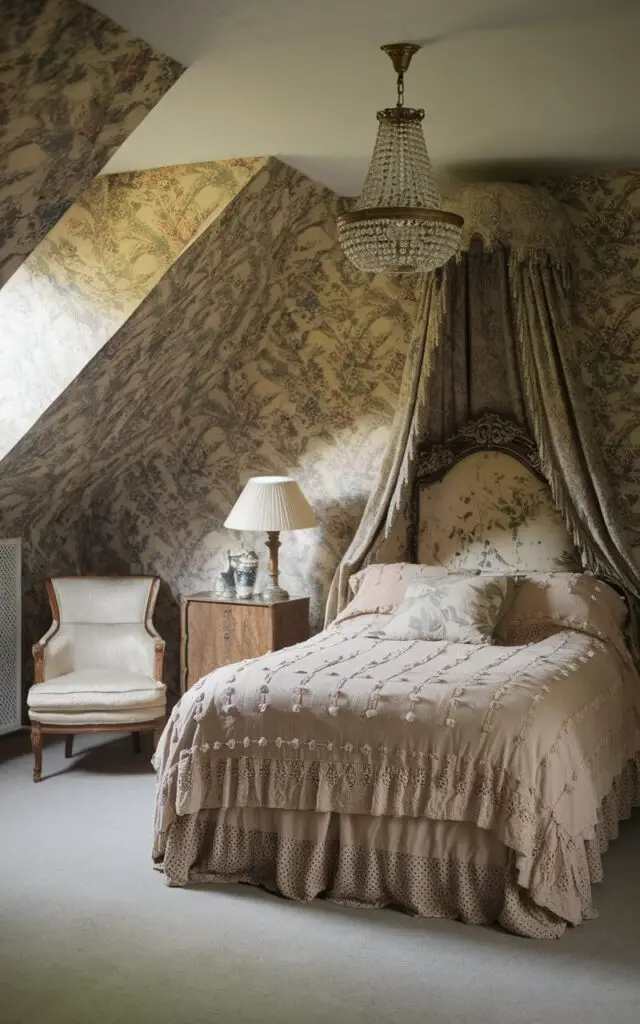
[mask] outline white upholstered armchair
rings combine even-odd
[[[165,723],[166,689],[162,682],[164,642],[155,631],[152,621],[159,585],[157,577],[134,576],[130,577],[59,577],[46,581],[53,619],[50,629],[33,648],[35,679],[27,698],[34,758],[34,781],[40,781],[42,772],[42,737],[44,733],[65,734],[65,756],[71,757],[73,734],[88,732],[128,731],[133,734],[135,747],[139,749],[141,731],[154,732],[154,746]]]

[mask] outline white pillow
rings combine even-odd
[[[422,580],[409,584],[404,601],[386,624],[373,630],[369,635],[381,639],[447,641],[458,643],[493,643],[493,633],[498,623],[509,607],[514,591],[514,580],[510,577],[452,576],[447,578]]]

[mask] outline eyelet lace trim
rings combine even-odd
[[[291,899],[308,901],[322,893],[329,900],[364,906],[398,905],[423,917],[450,917],[473,923],[499,923],[510,932],[534,938],[557,938],[565,931],[567,919],[575,923],[596,916],[591,903],[591,886],[602,879],[602,855],[618,833],[619,821],[629,817],[634,806],[640,806],[640,758],[629,762],[599,806],[595,825],[571,845],[572,861],[560,874],[559,885],[572,895],[573,918],[565,918],[536,903],[519,881],[518,854],[506,850],[505,863],[490,866],[475,858],[431,857],[395,853],[391,850],[344,846],[338,841],[327,841],[320,824],[314,826],[315,839],[297,840],[277,832],[254,831],[229,826],[224,811],[204,810],[178,818],[166,832],[156,834],[153,856],[169,885],[238,881],[267,886]]]

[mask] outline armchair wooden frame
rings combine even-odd
[[[153,736],[153,749],[156,747],[167,718],[163,717],[143,722],[72,725],[55,725],[32,721],[30,736],[34,759],[33,782],[39,782],[42,778],[43,735],[48,734],[65,735],[65,757],[70,758],[73,753],[73,736],[85,733],[131,732],[135,751],[141,752],[140,734],[144,732],[151,732]],[[60,612],[56,595],[51,579],[46,579],[46,587],[53,620],[51,626],[47,632],[32,648],[34,663],[34,685],[44,682],[44,658],[47,645],[60,629]],[[144,624],[147,633],[154,638],[154,672],[156,680],[162,680],[165,642],[156,631],[152,619],[160,583],[159,578],[155,577],[151,586],[145,611]],[[150,578],[141,576],[132,576],[132,579]],[[83,578],[105,578],[96,576]]]

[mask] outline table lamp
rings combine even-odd
[[[226,520],[224,526],[229,529],[243,531],[266,531],[268,536],[266,544],[269,551],[268,581],[262,592],[263,597],[270,600],[286,600],[290,595],[278,585],[278,553],[280,545],[279,531],[311,528],[317,525],[313,511],[297,484],[292,478],[279,476],[257,476],[249,479]]]

